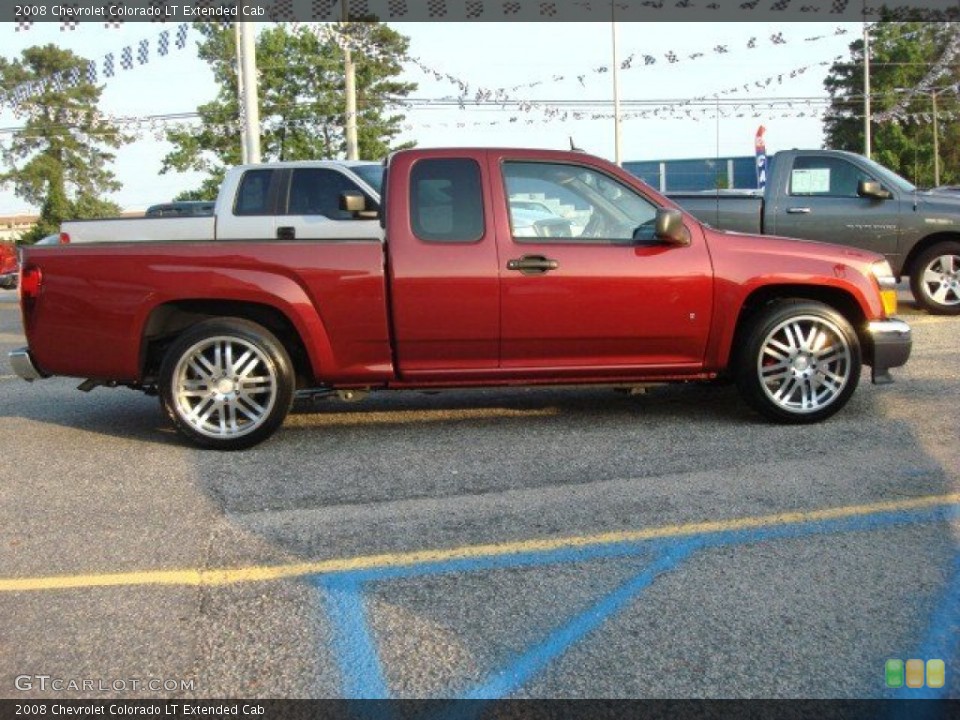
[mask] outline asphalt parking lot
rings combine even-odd
[[[381,394],[355,404],[303,403],[270,441],[248,452],[224,454],[193,449],[175,435],[154,399],[124,389],[77,393],[75,380],[51,379],[29,385],[12,376],[5,352],[24,343],[14,292],[0,291],[0,616],[0,697],[143,697],[682,697],[871,698],[960,697],[960,393],[959,318],[928,317],[904,299],[901,315],[914,325],[914,354],[892,386],[873,387],[866,378],[846,409],[825,424],[800,428],[765,424],[750,413],[727,386],[662,387],[638,397],[592,388]],[[944,660],[944,687],[887,688],[884,663],[890,659]]]

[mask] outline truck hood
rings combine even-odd
[[[878,261],[884,260],[884,256],[878,253],[848,246],[812,240],[801,239],[772,235],[760,235],[716,230],[710,228],[708,240],[712,247],[727,249],[737,252],[745,252],[758,255],[810,258],[853,266],[864,269]]]

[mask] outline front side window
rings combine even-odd
[[[429,242],[473,242],[482,238],[484,230],[483,203],[480,168],[475,160],[464,158],[437,158],[420,160],[412,168],[410,178],[410,201],[412,226],[416,237]]]
[[[852,163],[840,158],[811,156],[801,156],[794,160],[790,181],[790,194],[796,196],[845,197],[858,197],[858,185],[860,180],[873,181],[873,177]]]
[[[512,234],[516,241],[598,242],[631,243],[640,240],[653,240],[655,231],[656,206],[629,187],[598,171],[584,166],[559,163],[525,162],[505,162],[502,168],[508,197]]]
[[[264,169],[247,171],[242,177],[234,213],[239,216],[247,216],[268,215],[272,214],[269,199],[269,188],[273,170]]]
[[[353,213],[340,209],[340,196],[345,192],[364,194],[367,210],[378,210],[376,202],[360,189],[358,185],[340,172],[327,168],[295,168],[292,174],[288,202],[287,215],[305,215],[322,216],[334,220],[355,220]]]

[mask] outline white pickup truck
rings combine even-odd
[[[67,243],[85,243],[145,241],[182,241],[290,239],[359,238],[375,238],[383,235],[377,216],[383,167],[380,163],[361,161],[300,161],[244,165],[232,168],[226,174],[218,195],[213,215],[201,216],[128,218],[65,221],[60,227]],[[342,210],[340,200],[343,193],[363,194],[366,212],[359,213]]]

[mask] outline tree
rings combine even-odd
[[[72,218],[92,218],[118,214],[120,209],[115,203],[102,199],[102,193],[121,188],[108,167],[115,157],[107,148],[116,148],[129,141],[112,126],[101,120],[97,108],[102,90],[87,80],[88,61],[70,51],[49,44],[25,49],[21,58],[11,61],[0,57],[0,87],[3,93],[28,120],[14,135],[11,145],[3,151],[4,164],[10,170],[0,174],[0,183],[11,182],[17,196],[40,209],[39,222],[20,239],[25,242],[33,242],[58,230],[62,220]],[[35,91],[18,97],[13,94],[28,83],[34,83]]]
[[[333,39],[321,40],[305,26],[292,34],[285,25],[262,31],[256,42],[261,126],[261,153],[264,160],[332,159],[345,156],[343,51]],[[234,31],[207,24],[197,25],[206,38],[199,44],[199,56],[210,63],[220,88],[216,99],[197,108],[202,122],[198,127],[183,127],[167,133],[175,149],[165,157],[162,172],[194,170],[209,174],[199,189],[181,194],[177,199],[214,199],[226,168],[241,163],[239,112]],[[341,25],[342,31],[363,47],[376,48],[376,53],[352,52],[356,66],[358,145],[362,159],[380,159],[388,153],[400,131],[403,114],[389,110],[397,98],[405,98],[417,85],[396,80],[401,68],[396,58],[406,55],[408,39],[381,23],[360,22]]]
[[[918,184],[928,186],[934,184],[933,92],[955,85],[960,79],[955,48],[960,46],[960,29],[954,23],[878,22],[869,26],[870,56],[871,115],[876,119],[871,125],[873,159]],[[864,48],[862,39],[850,44],[851,61],[834,63],[824,83],[831,97],[831,109],[824,121],[826,147],[862,153],[864,149]],[[960,124],[949,122],[960,110],[955,91],[937,95],[939,123],[940,184],[960,183]]]

